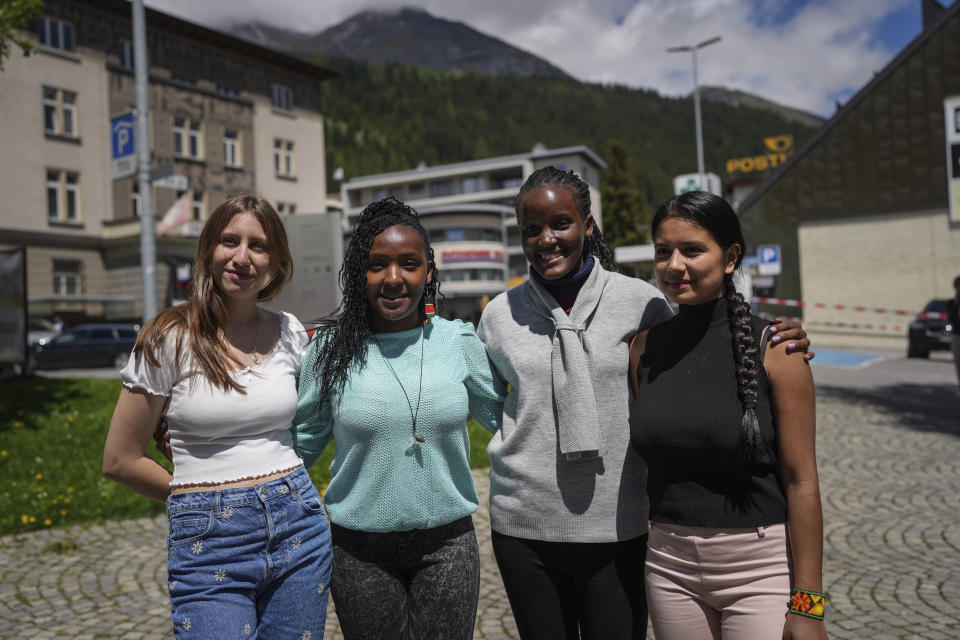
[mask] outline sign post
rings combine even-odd
[[[709,192],[722,197],[722,186],[720,178],[716,173],[708,173],[703,176],[697,173],[677,175],[673,180],[674,186],[674,193],[677,195],[690,191],[700,190]]]
[[[947,162],[947,180],[949,219],[951,223],[960,223],[960,95],[944,99],[946,152]]]
[[[781,274],[781,252],[780,245],[772,244],[770,245],[761,245],[757,247],[757,267],[758,275],[763,276],[776,276]]]
[[[131,111],[111,119],[110,127],[111,141],[111,163],[110,167],[111,179],[116,180],[136,175],[137,169],[135,146],[135,136],[134,115]]]

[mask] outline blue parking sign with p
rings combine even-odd
[[[111,178],[116,179],[127,177],[136,173],[135,139],[134,132],[134,113],[128,113],[111,119],[110,133],[111,137]]]
[[[781,253],[780,246],[772,244],[770,245],[762,245],[757,247],[757,263],[758,275],[765,276],[772,276],[779,275],[781,271]]]

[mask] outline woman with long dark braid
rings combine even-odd
[[[651,224],[655,246],[655,271],[659,287],[680,307],[677,317],[638,335],[631,349],[631,379],[638,392],[631,418],[631,442],[647,464],[651,527],[645,574],[650,612],[657,640],[703,640],[826,639],[823,617],[826,602],[822,590],[822,521],[816,465],[814,391],[812,377],[803,356],[765,347],[770,326],[751,316],[749,306],[733,286],[733,274],[740,265],[746,247],[736,214],[722,198],[705,192],[689,192],[673,198],[658,209]]]
[[[490,442],[491,486],[490,509],[493,547],[521,638],[525,640],[626,640],[646,637],[647,614],[642,573],[647,537],[646,466],[629,444],[630,387],[627,378],[631,337],[673,316],[661,293],[647,283],[612,272],[610,252],[592,216],[590,187],[574,173],[547,166],[532,173],[520,189],[516,209],[523,250],[531,268],[528,282],[496,297],[485,309],[477,330],[499,375],[509,384],[502,426]],[[784,328],[783,335],[797,337],[796,347],[807,345],[801,330]]]
[[[414,210],[391,197],[369,205],[362,211],[339,275],[344,297],[339,308],[320,328],[302,361],[293,446],[310,467],[333,438],[338,442],[324,501],[332,523],[333,557],[332,593],[340,625],[346,639],[441,638],[445,640],[472,639],[479,591],[479,553],[471,516],[479,504],[469,465],[470,450],[466,422],[468,413],[493,432],[499,427],[505,390],[495,383],[487,356],[471,325],[432,316],[440,283],[429,239]]]

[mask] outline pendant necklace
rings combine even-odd
[[[257,328],[255,340],[253,347],[249,352],[241,347],[241,351],[251,359],[254,365],[258,365],[261,360],[256,350],[259,343],[259,339],[261,324],[259,310],[257,311]]]
[[[422,391],[422,384],[424,353],[424,333],[422,325],[420,338],[421,346],[420,373],[417,401],[415,410],[410,400],[410,398],[400,379],[383,350],[382,346],[375,334],[370,334],[376,342],[382,356],[401,389],[406,399],[412,422],[413,435],[409,444],[425,442],[425,437],[417,432],[417,421]]]

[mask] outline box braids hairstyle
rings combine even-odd
[[[421,237],[430,268],[427,274],[427,284],[418,309],[421,319],[426,319],[422,303],[433,299],[439,311],[441,294],[439,277],[428,235],[421,223],[416,210],[391,196],[368,205],[361,213],[348,247],[339,274],[339,282],[343,296],[340,305],[332,314],[320,319],[320,326],[315,339],[320,340],[318,357],[312,368],[321,385],[318,407],[332,394],[342,391],[352,365],[365,363],[370,332],[368,321],[368,307],[365,288],[369,254],[374,238],[388,228],[397,225],[409,226]]]

